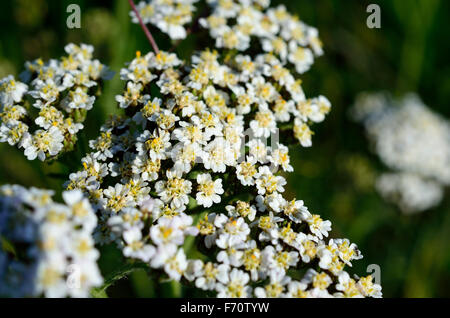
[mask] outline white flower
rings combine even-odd
[[[178,143],[173,147],[170,155],[171,159],[175,162],[172,169],[176,171],[181,174],[190,172],[193,166],[197,162],[199,162],[204,155],[204,153],[199,145],[195,143],[190,143],[186,144],[182,143]]]
[[[161,30],[169,35],[171,39],[176,40],[180,39],[184,39],[186,36],[186,31],[184,27],[180,25],[175,22],[171,22],[175,20],[168,17],[166,19],[160,20],[157,24],[157,25]]]
[[[67,118],[64,122],[64,129],[68,131],[70,134],[75,135],[81,130],[85,127],[84,126],[83,124],[74,122],[71,118]]]
[[[223,249],[234,246],[238,245],[246,241],[248,236],[250,232],[250,229],[248,225],[242,217],[236,219],[228,218],[225,215],[221,214],[215,218],[214,223],[216,227],[220,229],[220,231],[216,243],[217,246]]]
[[[47,130],[52,126],[56,126],[60,125],[63,120],[63,114],[53,106],[42,106],[44,107],[40,108],[39,115],[40,116],[35,119],[35,123],[39,126]]]
[[[189,259],[187,262],[188,264],[186,269],[183,274],[186,279],[190,282],[194,281],[195,279],[201,275],[204,264],[203,261],[196,259]]]
[[[69,288],[68,291],[70,297],[79,298],[86,298],[91,297],[91,289],[94,287],[101,286],[103,279],[100,272],[99,268],[95,262],[79,262],[74,264],[79,272],[79,288]],[[67,286],[67,280],[66,283]]]
[[[150,60],[149,67],[158,69],[159,70],[170,68],[180,65],[182,62],[177,56],[175,53],[171,53],[162,51],[159,51],[159,53],[155,55],[153,53],[149,53],[151,57]]]
[[[333,240],[330,240],[330,244],[335,243],[337,246],[337,252],[339,256],[340,259],[345,263],[350,266],[352,266],[351,261],[354,260],[362,259],[363,257],[356,244],[352,243],[347,239],[337,239]]]
[[[310,214],[306,220],[312,233],[318,237],[320,239],[324,238],[323,237],[323,236],[327,237],[328,236],[328,232],[331,231],[331,222],[327,220],[328,221],[323,221],[320,217],[319,215],[314,214]]]
[[[153,181],[158,179],[158,174],[160,170],[161,166],[161,162],[159,159],[153,160],[146,154],[144,155],[139,155],[134,159],[132,169],[134,174],[139,174],[141,179],[144,181]]]
[[[259,210],[263,212],[268,208],[272,211],[276,213],[282,212],[281,211],[283,207],[286,203],[286,201],[281,194],[277,192],[274,192],[270,194],[266,194],[265,196],[259,195],[255,198]]]
[[[211,248],[214,243],[215,243],[218,233],[217,229],[214,223],[217,216],[218,215],[214,213],[210,213],[200,220],[197,226],[200,234],[205,236],[205,240],[204,241],[205,245],[207,248]]]
[[[416,174],[404,173],[382,173],[376,181],[376,188],[377,190],[385,200],[393,202],[399,206],[403,212],[408,214],[417,213],[433,207],[440,203],[444,196],[444,189],[442,185],[432,180],[427,180]]]
[[[286,184],[286,180],[282,177],[273,175],[268,166],[260,166],[258,172],[258,177],[256,181],[256,185],[258,190],[258,193],[262,195],[266,194],[270,194],[274,192],[284,192],[284,185]]]
[[[234,159],[230,150],[230,144],[225,139],[218,137],[220,138],[216,138],[205,147],[204,150],[203,162],[206,169],[210,169],[214,172],[224,173],[227,165],[232,165],[235,159]]]
[[[150,187],[149,187],[147,182],[143,180],[138,176],[135,175],[130,179],[126,185],[129,189],[129,194],[137,204],[141,204],[141,203],[149,198]]]
[[[264,79],[261,75],[257,77],[253,78],[251,84],[246,85],[249,91],[252,91],[255,96],[256,100],[260,105],[259,106],[260,110],[267,110],[267,103],[276,100],[279,96],[278,92],[272,84]],[[265,113],[263,113],[260,120],[263,125],[266,120],[269,124],[272,119],[273,115]]]
[[[0,142],[8,142],[11,146],[20,143],[20,142],[22,138],[28,131],[28,126],[18,121],[11,121],[5,124],[1,124],[0,129]]]
[[[261,164],[267,163],[268,159],[268,152],[271,148],[266,145],[267,139],[263,140],[256,138],[250,140],[247,144],[249,148],[249,152],[250,156],[255,158],[258,162],[263,163]]]
[[[29,93],[32,97],[38,100],[41,99],[47,104],[52,102],[56,100],[59,96],[60,92],[66,88],[59,85],[55,82],[53,78],[48,78],[44,80],[37,79],[34,85],[35,90],[29,91]]]
[[[307,298],[308,296],[308,292],[306,291],[307,287],[307,285],[297,281],[290,281],[287,287],[286,297],[289,298]]]
[[[255,180],[258,176],[258,171],[256,165],[257,161],[255,157],[251,156],[247,156],[247,157],[246,161],[241,162],[236,168],[236,173],[238,180],[240,180],[241,184],[245,186],[251,186],[255,184]]]
[[[69,176],[69,181],[68,181],[63,185],[69,190],[76,189],[92,191],[98,190],[100,186],[100,184],[95,176],[88,176],[88,172],[84,170],[85,171],[79,171],[75,173],[71,173]]]
[[[93,50],[94,52],[94,47],[90,45],[84,44],[83,43],[79,46],[75,44],[71,43],[66,45],[64,49],[65,49],[66,53],[70,54],[70,55],[79,60],[82,61],[90,60],[92,58]]]
[[[191,118],[192,123],[182,122],[179,123],[181,128],[174,129],[173,134],[176,139],[184,143],[193,143],[201,145],[205,145],[209,141],[210,137],[203,131],[203,126],[198,117],[195,116]]]
[[[218,282],[221,283],[226,283],[228,280],[229,270],[230,270],[229,266],[225,264],[217,265],[209,262],[204,265],[199,274],[199,277],[196,279],[195,284],[196,287],[205,290],[215,290]]]
[[[236,29],[232,29],[228,26],[224,26],[220,31],[221,35],[217,37],[215,43],[216,47],[220,48],[233,49],[237,49],[238,51],[242,51],[246,50],[249,46],[250,42],[250,37],[249,37]]]
[[[142,221],[143,217],[143,213],[135,208],[127,207],[120,211],[115,215],[111,216],[107,221],[107,225],[111,227],[112,232],[119,237],[123,236],[123,232],[133,229],[133,228],[142,230],[144,226],[144,222]]]
[[[222,250],[218,253],[216,258],[218,262],[235,267],[239,267],[243,265],[243,260],[244,252],[242,249],[246,247],[246,243],[242,243],[234,247],[228,247],[227,249],[223,250]]]
[[[240,86],[236,86],[233,90],[237,97],[237,103],[238,101],[237,109],[237,113],[243,115],[250,113],[252,104],[255,102],[254,92],[252,91],[248,91],[244,88]]]
[[[311,138],[313,133],[310,129],[308,125],[299,118],[295,118],[294,125],[294,135],[300,142],[303,147],[311,147],[312,143],[312,142]]]
[[[221,199],[220,195],[224,193],[222,185],[222,179],[212,180],[211,175],[209,174],[199,174],[197,177],[197,185],[198,183],[197,189],[198,191],[196,195],[196,199],[198,204],[206,207],[211,207],[213,203],[220,203]]]
[[[310,214],[307,207],[305,206],[303,201],[301,200],[294,200],[290,201],[286,201],[286,203],[283,207],[283,213],[292,221],[296,223],[300,223],[310,217]]]
[[[103,132],[102,132],[98,138],[93,140],[89,140],[89,147],[97,151],[96,152],[92,154],[94,158],[101,161],[105,161],[108,158],[112,158],[114,153],[113,144],[112,134],[110,130]]]
[[[217,284],[216,289],[218,293],[217,297],[222,298],[245,298],[250,297],[251,293],[251,287],[247,285],[249,281],[249,275],[243,271],[242,271],[235,268],[231,270],[228,278],[224,284]]]
[[[273,114],[270,110],[263,110],[256,113],[255,120],[250,121],[250,127],[253,131],[255,137],[261,137],[268,138],[271,133],[275,133],[277,128],[275,118]]]
[[[143,97],[141,94],[142,88],[142,84],[138,83],[134,83],[130,81],[130,82],[127,83],[127,89],[122,97],[122,95],[117,95],[115,99],[119,104],[120,108],[127,108],[130,106],[137,106],[138,103],[142,103],[143,101]]]
[[[170,139],[170,134],[164,130],[159,129],[151,133],[146,129],[136,140],[136,148],[140,156],[141,155],[148,155],[153,161],[165,159],[167,158],[168,151],[171,146]]]
[[[268,158],[271,163],[276,167],[281,166],[282,169],[287,172],[292,172],[293,168],[290,164],[290,158],[288,152],[288,148],[282,144],[278,144],[276,149],[272,149],[270,156]]]
[[[256,241],[252,240],[253,241],[248,242],[242,256],[242,265],[244,266],[245,270],[249,272],[252,280],[257,281],[261,277],[265,276],[262,272],[261,274],[262,268],[261,269],[262,261],[262,256],[261,251],[256,245]]]
[[[15,185],[11,186],[7,185],[0,187],[0,202],[2,207],[0,227],[0,235],[10,241],[25,258],[19,255],[12,257],[2,252],[0,259],[0,284],[3,294],[24,297],[64,297],[68,296],[77,297],[88,297],[91,288],[100,285],[103,280],[97,265],[99,253],[95,248],[92,233],[97,222],[96,218],[89,203],[82,196],[81,191],[71,191],[61,193],[68,205],[56,203],[52,200],[53,191],[34,188],[28,189]]]
[[[22,99],[23,96],[29,87],[26,84],[16,81],[12,75],[10,75],[0,80],[0,103],[3,107],[3,105],[11,105],[14,103],[19,103]]]
[[[309,70],[311,66],[314,62],[314,57],[312,52],[308,48],[304,48],[298,45],[294,42],[292,40],[289,44],[289,50],[288,59],[291,63],[295,65],[296,71],[300,74],[302,74]]]
[[[149,261],[155,253],[155,248],[152,246],[144,243],[142,239],[142,234],[140,229],[136,228],[132,228],[124,232],[123,236],[126,246],[123,250],[124,256],[136,258],[141,260],[145,262]]]
[[[105,208],[109,209],[114,212],[118,212],[122,209],[126,207],[132,206],[134,203],[133,198],[129,194],[129,188],[123,185],[124,184],[117,183],[114,187],[110,186],[105,190],[103,192],[106,200],[105,204]]]
[[[182,174],[176,171],[167,170],[167,181],[158,181],[155,185],[155,189],[158,194],[163,202],[170,203],[171,208],[179,208],[188,204],[189,200],[188,195],[191,191],[192,187],[192,183],[189,181],[181,178]]]
[[[149,118],[151,121],[155,121],[158,125],[158,127],[159,127],[166,130],[171,129],[179,119],[179,117],[175,115],[170,111],[166,109],[164,109],[159,113]]]
[[[284,122],[289,122],[289,121],[291,117],[290,115],[294,112],[294,101],[292,100],[287,101],[281,98],[278,98],[275,103],[273,107],[273,109],[274,115],[277,121]]]
[[[49,298],[56,298],[65,297],[67,293],[67,285],[66,281],[64,277],[66,265],[65,261],[60,257],[57,259],[54,258],[51,262],[42,262],[39,266],[37,270],[37,281],[36,292],[39,294],[43,294]]]
[[[357,286],[363,294],[363,295],[372,297],[377,298],[381,298],[382,296],[381,287],[379,284],[375,284],[372,282],[373,278],[370,274],[369,276],[360,278],[357,284]]]
[[[267,275],[283,276],[290,267],[295,267],[299,260],[299,256],[298,252],[294,251],[291,252],[285,251],[279,245],[275,248],[271,245],[267,245],[262,251],[262,265],[266,270]]]
[[[336,297],[340,297],[359,298],[364,297],[357,285],[355,280],[351,278],[349,274],[347,272],[343,271],[338,276],[338,282],[336,285],[336,289],[341,292],[339,292],[334,294],[333,296]]]
[[[276,298],[283,297],[286,288],[292,279],[288,276],[286,276],[282,273],[275,273],[270,276],[270,282],[263,287],[259,287],[255,288],[254,293],[257,298]]]
[[[264,51],[269,52],[273,52],[277,54],[283,61],[287,59],[286,58],[288,53],[288,46],[285,41],[281,38],[274,36],[270,37],[272,38],[267,38],[262,40],[262,47]]]
[[[226,206],[226,210],[227,210],[230,217],[247,217],[249,221],[254,221],[257,212],[254,206],[252,206],[248,203],[243,201],[237,201],[235,206],[230,205]]]
[[[274,217],[273,212],[269,212],[269,216],[261,216],[258,220],[253,223],[257,224],[259,228],[263,230],[263,231],[259,236],[259,240],[264,241],[272,241],[272,242],[277,240],[279,236],[278,226],[277,222],[278,223],[284,220],[283,219],[279,217]]]
[[[93,105],[95,101],[95,96],[89,96],[81,87],[77,87],[75,91],[71,91],[69,94],[67,103],[67,107],[71,109],[84,109],[88,110],[92,109]]]
[[[150,236],[152,240],[156,245],[167,244],[181,245],[184,241],[184,233],[179,228],[179,218],[170,218],[172,219],[161,217],[156,225],[152,226],[150,230]]]
[[[22,146],[25,150],[24,153],[28,160],[33,160],[37,157],[39,160],[44,161],[48,155],[53,156],[57,155],[63,148],[63,142],[64,138],[61,132],[58,128],[53,126],[48,131],[42,130],[37,130],[32,136],[27,134],[23,137]]]
[[[377,189],[384,198],[397,204],[404,213],[417,213],[428,209],[438,204],[443,199],[444,187],[450,184],[450,144],[449,140],[450,126],[448,120],[433,112],[414,94],[408,94],[399,100],[395,100],[389,95],[383,93],[369,94],[365,93],[359,96],[351,113],[354,118],[363,123],[376,152],[385,165],[395,171],[380,175],[377,181]]]
[[[333,262],[333,254],[328,247],[324,245],[320,245],[317,250],[317,256],[320,260],[319,263],[319,267],[323,269],[329,269]]]
[[[162,267],[169,277],[174,280],[179,281],[184,272],[187,268],[188,264],[186,258],[186,256],[182,248],[177,249],[174,245],[162,245],[157,248],[156,254],[151,263],[152,266],[157,268]]]
[[[309,283],[307,284],[312,283],[312,285],[315,290],[314,292],[318,293],[320,291],[326,291],[327,288],[332,284],[332,280],[330,276],[326,273],[325,272],[319,273],[312,269],[310,269],[305,275],[305,276],[302,280],[302,282]],[[325,296],[320,296],[323,297]]]
[[[75,223],[83,226],[83,228],[89,231],[93,231],[97,223],[97,219],[91,206],[88,199],[84,198],[82,192],[79,190],[74,190],[70,191],[64,191],[62,195],[65,203],[70,207],[72,216]]]
[[[325,119],[325,115],[329,113],[331,109],[331,104],[329,100],[324,96],[319,96],[319,97],[312,100],[312,102],[314,106],[314,111],[309,117],[312,121],[317,122],[315,123],[321,122]]]
[[[93,239],[91,233],[87,231],[82,231],[84,232],[79,232],[75,234],[70,237],[70,249],[69,253],[72,257],[75,262],[89,262],[96,261],[99,256],[99,252],[95,249],[94,244],[95,244]]]
[[[305,233],[298,233],[296,239],[298,245],[297,248],[299,250],[302,260],[304,263],[308,263],[317,256],[318,250],[318,248],[317,237],[314,236],[310,234],[306,235]]]

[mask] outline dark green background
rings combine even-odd
[[[368,264],[379,264],[382,270],[381,275],[384,295],[389,297],[450,297],[450,215],[448,190],[445,199],[439,207],[419,215],[405,216],[393,206],[383,202],[373,189],[373,181],[376,174],[385,169],[376,157],[371,153],[361,127],[349,121],[347,112],[358,92],[387,90],[398,96],[410,91],[417,92],[432,109],[448,118],[450,114],[449,40],[450,0],[395,0],[389,1],[297,0],[293,1],[273,1],[279,3],[285,2],[290,11],[298,14],[302,20],[318,28],[325,47],[325,56],[317,60],[312,70],[303,76],[304,88],[308,96],[326,95],[333,104],[332,112],[324,123],[315,126],[314,146],[309,149],[296,148],[291,151],[295,172],[289,178],[289,193],[304,200],[313,212],[318,213],[333,221],[333,237],[346,237],[359,245],[365,257],[354,265],[355,272],[364,275]],[[116,71],[134,57],[136,49],[147,53],[150,47],[139,27],[130,23],[128,2],[124,0],[107,1],[93,0],[48,1],[40,0],[7,0],[0,3],[0,78],[9,74],[19,75],[25,60],[56,58],[62,55],[64,45],[70,41],[94,44],[97,57]],[[53,173],[69,173],[68,169],[58,164],[49,165],[27,161],[22,152],[1,143],[0,148],[0,184],[11,183],[60,189],[63,180],[48,176]],[[97,135],[98,129],[108,114],[117,112],[114,96],[119,93],[123,85],[117,76],[105,86],[103,95],[88,118],[85,131],[87,135],[80,145]],[[110,296],[155,296],[152,285],[143,272],[136,272],[109,291]],[[70,30],[66,27],[66,7],[71,3],[80,4],[82,14],[82,29]],[[366,25],[368,3],[377,3],[381,7],[382,29],[369,29]],[[102,270],[107,274],[121,259],[114,249],[108,248],[101,260]],[[178,47],[178,53],[184,57],[189,56],[194,46],[202,43],[200,38],[195,36]],[[155,37],[161,49],[167,49],[171,46],[166,37],[155,32]],[[176,289],[163,286],[163,295],[179,295]],[[81,150],[70,157],[74,165],[79,165]]]

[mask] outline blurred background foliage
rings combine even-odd
[[[290,12],[295,12],[307,23],[317,27],[325,46],[325,56],[317,60],[311,71],[303,76],[304,89],[309,97],[325,94],[333,102],[333,110],[325,122],[315,127],[314,146],[308,149],[293,146],[291,153],[295,172],[289,176],[288,193],[304,200],[311,210],[333,221],[333,237],[346,237],[358,244],[365,257],[354,265],[354,272],[364,275],[369,264],[380,264],[384,297],[450,297],[450,198],[448,194],[440,206],[419,215],[405,216],[395,207],[382,201],[373,188],[374,178],[384,167],[370,150],[362,128],[348,120],[348,110],[359,92],[386,90],[398,96],[411,91],[419,93],[426,105],[450,119],[450,73],[448,33],[450,29],[450,0],[384,0],[362,1],[322,0],[288,1],[271,1],[285,4]],[[147,53],[150,47],[139,27],[130,23],[128,2],[124,0],[7,0],[0,3],[0,77],[20,73],[26,60],[56,58],[63,54],[64,44],[84,42],[95,45],[95,56],[116,71],[133,58],[137,49]],[[64,179],[54,177],[62,173],[67,176],[70,169],[57,163],[48,166],[36,161],[28,162],[20,151],[0,143],[0,184],[10,183],[59,189]],[[143,271],[137,271],[108,290],[108,296],[128,296],[149,297],[157,295],[196,295],[173,284],[163,284],[158,291]],[[108,115],[117,112],[114,96],[121,91],[123,84],[117,76],[104,87],[103,94],[88,117],[86,135],[78,144],[82,150],[88,140],[96,136],[99,128]],[[102,271],[108,275],[121,261],[121,255],[114,247],[105,247],[101,262]],[[382,16],[382,29],[369,29],[366,25],[368,3],[380,4]],[[68,29],[66,8],[72,2],[81,6],[82,20],[81,29]],[[203,42],[196,34],[176,48],[181,57],[188,57],[195,46]],[[154,31],[155,37],[161,49],[169,49],[172,45],[167,38]],[[80,150],[67,157],[72,167],[77,167],[83,154]]]

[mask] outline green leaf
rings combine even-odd
[[[2,250],[8,253],[10,253],[14,255],[15,258],[17,256],[17,254],[14,247],[11,242],[2,236],[0,236],[0,245]]]
[[[106,290],[116,282],[121,279],[125,278],[134,271],[141,269],[147,270],[150,268],[147,264],[139,262],[131,263],[127,264],[115,271],[110,274],[106,277],[103,285],[99,287],[91,289],[91,296],[95,298],[106,298],[107,296]]]
[[[94,298],[108,298],[106,291],[99,288],[93,288],[91,291],[91,296]]]

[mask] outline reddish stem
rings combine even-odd
[[[140,25],[143,30],[153,49],[156,54],[160,53],[159,52],[159,49],[153,37],[148,29],[144,23],[135,5],[133,0],[128,0],[130,5],[135,13],[138,19]]]

